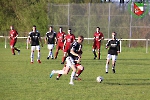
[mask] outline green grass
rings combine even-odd
[[[4,44],[0,44],[0,84],[0,99],[3,100],[148,100],[150,97],[150,73],[149,75],[150,70],[149,66],[150,62],[149,52],[147,55],[145,52],[145,48],[122,48],[122,53],[118,57],[116,68],[116,74],[113,74],[111,70],[111,64],[110,66],[108,74],[105,74],[105,64],[106,60],[105,59],[107,54],[107,50],[105,50],[103,45],[101,52],[102,54],[102,60],[93,60],[93,55],[91,50],[91,45],[85,45],[83,49],[84,49],[82,59],[82,64],[85,68],[84,72],[80,75],[81,81],[76,81],[74,86],[69,85],[70,75],[71,72],[67,75],[62,76],[60,80],[56,80],[56,75],[54,75],[51,80],[49,77],[50,72],[54,69],[62,69],[64,65],[61,65],[62,51],[60,51],[59,55],[57,60],[46,60],[48,52],[46,45],[41,49],[41,59],[42,63],[38,64],[36,61],[37,56],[37,52],[35,52],[34,64],[30,64],[30,50],[25,49],[25,47],[20,45],[15,45],[21,48],[21,54],[13,56],[11,53],[10,48],[5,49],[3,45]],[[96,76],[102,76],[105,80],[101,83],[96,83]]]

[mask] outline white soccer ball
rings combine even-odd
[[[102,76],[98,76],[96,79],[97,82],[100,83],[103,81],[103,77]]]

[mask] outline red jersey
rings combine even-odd
[[[105,36],[103,36],[103,33],[99,32],[97,33],[96,31],[94,34],[94,41],[97,41],[95,42],[100,41],[101,41],[101,38]]]
[[[10,39],[13,40],[17,40],[17,38],[15,38],[18,34],[19,33],[15,30],[12,30],[8,33],[10,33]]]
[[[57,37],[57,42],[64,42],[65,34],[64,32],[59,33],[61,32],[59,32],[58,31],[57,35],[56,39]]]
[[[75,40],[75,38],[74,34],[73,34],[68,35],[70,34],[66,35],[65,40],[65,44],[66,42],[64,52],[68,52],[68,51],[70,48],[71,43]]]
[[[74,34],[72,34],[68,35],[70,34],[66,35],[65,40],[66,40],[66,44],[68,44],[72,43],[75,39],[75,38]]]
[[[95,48],[100,49],[101,47],[101,40],[103,36],[104,38],[103,33],[99,32],[97,32],[99,33],[95,32],[94,34],[94,38],[93,49],[97,49]]]

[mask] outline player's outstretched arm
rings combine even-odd
[[[70,53],[73,55],[78,57],[81,58],[81,55],[80,55],[76,53],[71,49]]]

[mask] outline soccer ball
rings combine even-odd
[[[97,82],[100,83],[103,81],[103,77],[102,76],[98,76],[96,79]]]

